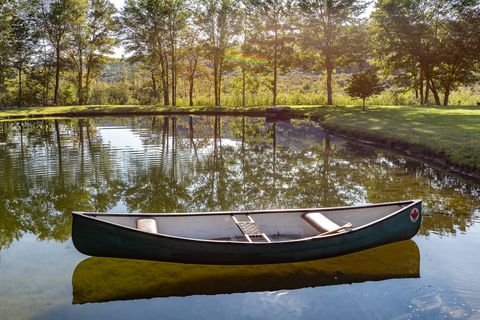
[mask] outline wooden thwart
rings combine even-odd
[[[252,238],[259,238],[261,237],[270,243],[271,241],[268,237],[255,222],[250,216],[251,215],[246,215],[249,220],[250,221],[239,221],[236,217],[232,215],[232,218],[235,222],[244,235],[248,241],[248,242],[252,243],[253,242]]]
[[[322,233],[319,235],[327,235],[336,233],[352,227],[352,223],[348,223],[342,226],[340,226],[319,212],[308,213],[303,215],[303,218],[314,227]]]

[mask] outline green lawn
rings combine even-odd
[[[379,142],[393,148],[405,150],[414,154],[430,156],[437,159],[445,160],[452,164],[465,170],[480,173],[480,107],[440,107],[382,106],[369,106],[366,113],[361,113],[361,107],[347,106],[293,106],[294,114],[320,118],[325,128],[340,133],[352,136],[356,138]],[[135,114],[151,112],[169,113],[173,112],[194,113],[198,114],[215,112],[231,114],[242,113],[256,115],[261,115],[265,108],[258,107],[247,108],[211,107],[180,107],[142,106],[115,106],[77,106],[47,107],[27,109],[7,110],[0,111],[0,121],[10,119],[22,119],[41,116],[46,117],[115,114]]]
[[[480,173],[480,107],[440,107],[378,106],[367,107],[367,113],[362,113],[359,107],[327,107],[322,123],[327,129],[351,135],[361,139],[377,141],[398,148],[404,149],[415,154],[421,154],[444,159],[451,163],[464,169]]]
[[[236,113],[240,113],[244,111],[255,113],[264,111],[265,108],[259,107],[253,107],[244,109],[228,107],[206,107],[202,106],[188,107],[167,107],[151,105],[91,105],[89,106],[56,106],[12,109],[0,110],[0,121],[13,119],[18,120],[39,117],[51,117],[56,116],[60,117],[77,116],[128,114],[155,113],[209,113],[213,112]]]

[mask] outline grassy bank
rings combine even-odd
[[[321,119],[323,126],[330,131],[357,139],[372,142],[419,156],[426,158],[435,163],[475,176],[480,177],[480,107],[441,107],[377,106],[368,107],[367,112],[362,114],[360,107],[344,106],[325,107],[321,106],[293,106],[294,114],[298,116],[308,116]],[[50,107],[27,109],[6,110],[0,111],[0,121],[49,117],[89,116],[138,114],[137,115],[156,113],[161,114],[179,113],[194,114],[241,114],[263,116],[265,108],[259,107],[243,108],[220,107],[179,107],[175,108],[154,106],[113,106],[84,106]]]
[[[366,113],[362,113],[358,107],[331,107],[325,112],[322,123],[325,128],[335,132],[361,139],[378,143],[398,150],[402,150],[412,154],[427,157],[432,161],[445,166],[453,166],[467,173],[476,173],[480,178],[480,108],[476,107],[452,108],[416,107],[394,106],[369,107]]]

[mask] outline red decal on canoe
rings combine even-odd
[[[410,218],[412,222],[416,222],[418,219],[420,215],[419,209],[415,208],[413,209],[412,210],[410,214]]]

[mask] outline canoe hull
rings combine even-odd
[[[254,244],[239,242],[207,241],[151,234],[99,221],[86,215],[78,214],[73,214],[72,236],[75,247],[82,253],[92,256],[124,258],[196,264],[264,264],[313,260],[337,256],[359,251],[397,241],[411,239],[419,230],[421,223],[421,202],[417,201],[396,214],[356,230],[332,236],[311,238],[293,241]],[[411,211],[416,208],[420,216],[413,222],[410,216]]]

